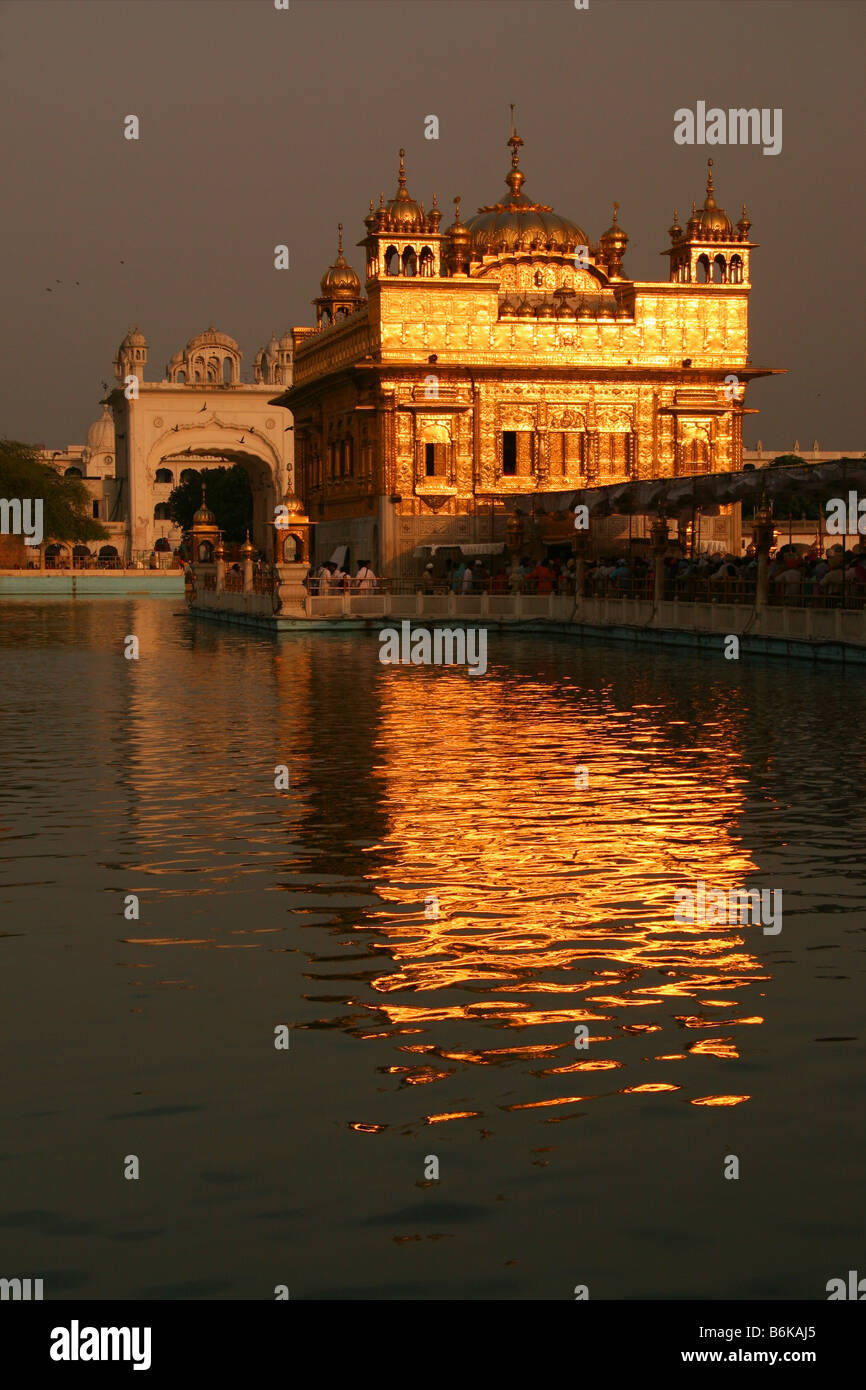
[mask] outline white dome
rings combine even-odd
[[[103,452],[114,453],[115,447],[115,431],[113,419],[107,405],[103,405],[103,413],[100,419],[94,422],[88,429],[86,442],[90,457]]]

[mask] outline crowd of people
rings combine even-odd
[[[443,568],[429,561],[414,586],[429,594],[500,594],[575,595],[577,582],[575,557],[548,553],[540,559],[495,557],[488,562],[479,558],[447,559]],[[866,543],[861,542],[848,551],[836,544],[822,555],[815,546],[807,552],[795,546],[782,546],[770,557],[768,572],[771,602],[838,604],[844,593],[845,601],[866,601]],[[752,546],[742,557],[708,551],[691,557],[672,555],[665,557],[665,598],[708,598],[747,601],[753,597],[757,578],[757,559]],[[587,596],[628,596],[652,598],[654,591],[654,558],[649,552],[587,558],[584,570],[584,591]],[[354,576],[333,561],[325,562],[308,582],[312,593],[368,592],[391,587],[388,580],[379,580],[367,561],[361,561]]]
[[[308,584],[311,593],[323,595],[339,594],[345,592],[371,592],[377,588],[378,580],[368,561],[360,560],[355,576],[334,561],[326,561],[320,565],[315,576],[309,577]]]

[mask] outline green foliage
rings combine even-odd
[[[774,467],[807,466],[807,460],[796,454],[791,453],[778,456],[772,460],[769,466]]]
[[[0,496],[8,499],[19,498],[43,499],[43,533],[45,541],[83,542],[106,539],[110,533],[92,516],[91,496],[81,479],[62,476],[42,460],[36,448],[23,442],[2,438],[0,442]]]
[[[252,530],[253,500],[249,478],[242,465],[236,464],[229,468],[221,467],[204,470],[191,470],[192,476],[173,490],[168,500],[169,515],[185,531],[191,530],[194,515],[201,505],[202,481],[206,487],[206,501],[227,541],[243,542],[247,528]]]

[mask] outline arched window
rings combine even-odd
[[[223,360],[223,384],[231,384],[232,380],[232,370],[233,364],[231,358],[225,357]]]
[[[721,253],[714,258],[712,270],[712,278],[714,283],[727,283],[727,266],[725,258]]]
[[[731,259],[730,266],[730,279],[731,283],[742,283],[743,273],[743,262],[740,256],[735,254]]]
[[[179,369],[176,374],[175,381],[179,384],[186,384],[186,371],[183,369]]]
[[[64,476],[71,477],[82,477],[83,475],[81,469],[72,465],[64,471]]]
[[[421,249],[419,261],[419,272],[421,276],[432,276],[434,272],[434,257],[431,248],[426,246]]]
[[[212,358],[208,361],[207,370],[207,378],[208,382],[215,383],[219,381],[220,364],[217,358]]]
[[[707,283],[710,279],[710,265],[708,255],[702,254],[698,259],[696,266],[696,277],[697,283]]]
[[[207,541],[201,541],[198,547],[198,561],[204,563],[211,563],[213,559],[213,547],[211,543]]]
[[[194,368],[194,378],[196,382],[204,382],[205,378],[205,367],[204,360],[201,356],[195,359]]]
[[[185,469],[181,472],[180,479],[181,484],[183,484],[191,481],[195,481],[197,476],[195,470],[189,469]]]
[[[389,246],[385,252],[384,259],[386,275],[400,275],[400,260],[398,252],[394,246]]]
[[[163,467],[156,470],[155,481],[157,483],[169,484],[173,482],[173,476],[171,470]]]
[[[402,258],[402,272],[405,277],[415,277],[418,272],[418,265],[416,252],[413,247],[407,246],[404,250]]]
[[[157,521],[167,521],[171,520],[171,515],[167,503],[158,503],[154,508],[153,518]]]

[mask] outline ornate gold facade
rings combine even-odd
[[[397,194],[365,218],[366,294],[341,253],[325,275],[317,305],[319,327],[294,329],[294,385],[279,401],[295,412],[296,486],[316,527],[319,558],[341,543],[394,576],[411,568],[412,552],[422,544],[494,540],[505,534],[500,500],[513,493],[574,489],[629,479],[741,468],[743,403],[747,381],[766,372],[748,361],[749,227],[745,212],[735,228],[715,201],[711,166],[704,203],[681,229],[676,213],[669,234],[670,279],[664,283],[628,280],[623,264],[628,238],[616,220],[593,247],[580,227],[525,196],[515,133],[506,196],[464,224],[458,198],[453,225],[442,232],[436,199],[429,213],[407,193],[402,150]]]

